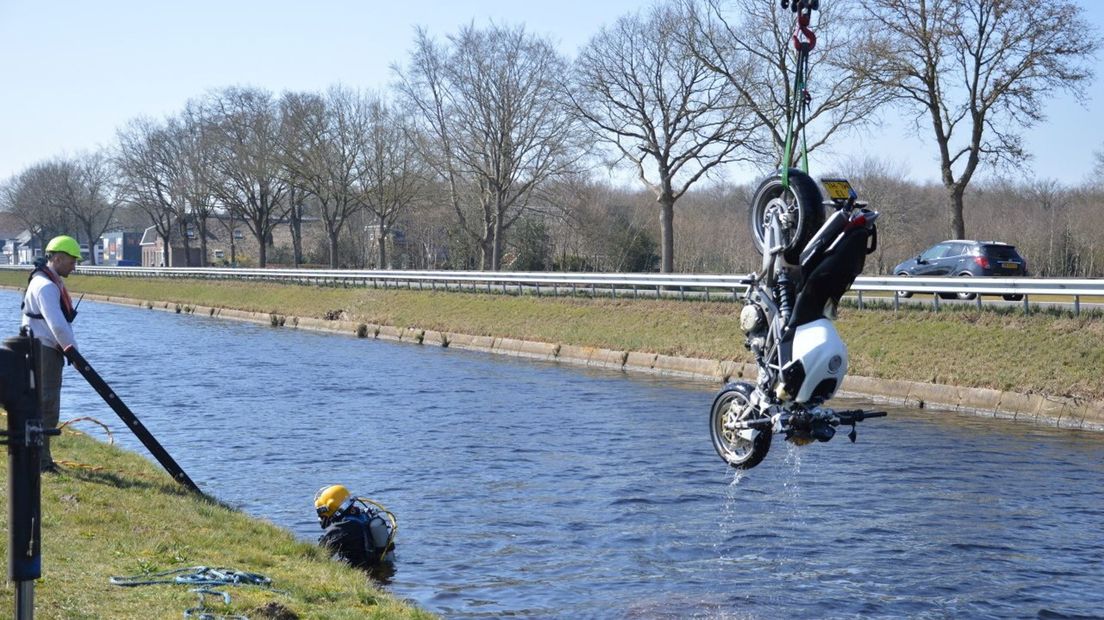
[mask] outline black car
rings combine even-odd
[[[1027,273],[1027,265],[1014,246],[1003,242],[967,240],[949,240],[937,244],[929,248],[916,257],[902,262],[893,269],[894,276],[1014,276],[1025,277]],[[957,293],[959,299],[974,299],[975,293]],[[1003,295],[1006,300],[1020,300],[1024,296],[1017,294]],[[901,297],[910,297],[912,293],[900,290]],[[951,298],[957,295],[940,293],[940,297]]]

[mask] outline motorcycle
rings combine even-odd
[[[774,434],[798,444],[830,441],[840,426],[851,426],[849,438],[855,442],[857,422],[887,415],[883,411],[835,410],[821,406],[833,397],[843,381],[848,365],[848,351],[833,324],[840,299],[863,269],[866,256],[877,248],[877,212],[859,200],[847,179],[821,179],[825,194],[815,180],[799,169],[788,169],[768,178],[756,190],[750,208],[752,239],[763,260],[760,270],[742,280],[747,287],[739,323],[746,334],[745,345],[754,355],[758,369],[757,382],[728,383],[714,399],[710,417],[711,437],[718,455],[734,468],[749,469],[759,464],[768,453]],[[835,211],[825,218],[828,206]]]

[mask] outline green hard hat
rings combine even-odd
[[[62,235],[50,240],[46,247],[46,253],[58,252],[62,252],[71,256],[79,260],[82,258],[79,243],[73,237]]]

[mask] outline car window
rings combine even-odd
[[[921,254],[920,258],[923,260],[934,260],[944,256],[951,244],[939,244],[934,246]]]
[[[984,253],[991,259],[996,260],[1008,261],[1021,260],[1014,246],[988,245],[983,248]]]
[[[943,256],[944,258],[949,257],[956,257],[965,254],[967,249],[967,244],[961,243],[955,243],[949,245],[949,249]]]

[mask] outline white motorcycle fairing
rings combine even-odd
[[[839,387],[847,371],[848,359],[847,348],[830,319],[822,318],[800,326],[794,330],[791,361],[783,370],[783,376],[793,376],[796,364],[800,364],[804,376],[796,390],[796,394],[792,394],[793,386],[787,390],[795,402],[804,404],[814,399],[819,403],[831,399]]]

